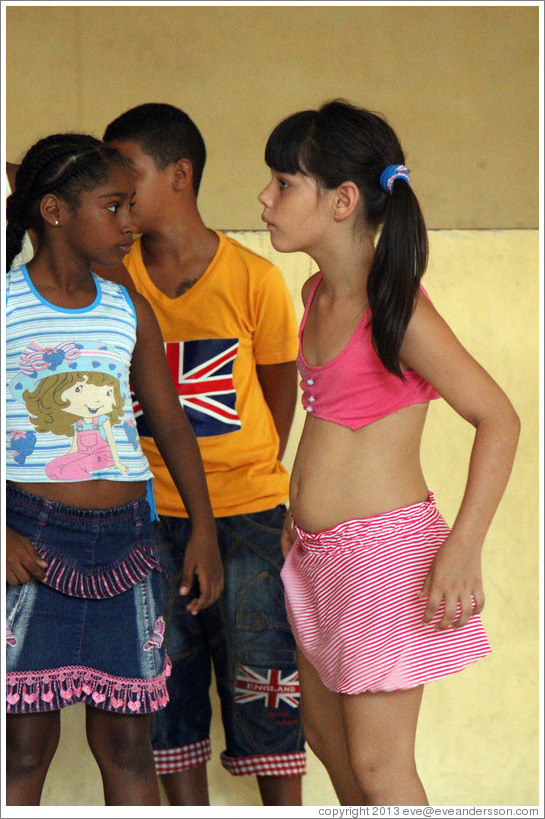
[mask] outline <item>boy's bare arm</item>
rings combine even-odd
[[[257,365],[257,374],[264,396],[272,415],[280,439],[278,456],[279,460],[283,457],[291,428],[295,410],[297,394],[297,369],[295,361],[289,361],[278,364],[264,365]]]

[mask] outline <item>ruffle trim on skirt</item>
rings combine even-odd
[[[91,599],[103,599],[113,597],[135,586],[154,569],[164,573],[154,546],[150,546],[142,545],[119,557],[114,562],[89,568],[68,563],[53,552],[40,549],[40,556],[48,563],[48,567],[44,584],[69,596]]]
[[[92,668],[72,666],[38,672],[15,672],[6,674],[6,705],[8,714],[37,713],[58,710],[66,706],[81,702],[94,707],[123,714],[142,714],[157,711],[165,707],[168,702],[166,679],[171,674],[171,662],[167,655],[162,674],[150,679],[125,679],[111,676]]]

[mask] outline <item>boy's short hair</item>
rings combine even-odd
[[[172,105],[161,103],[147,103],[132,108],[119,116],[107,126],[103,139],[105,143],[117,140],[129,140],[138,142],[144,152],[152,157],[161,170],[180,159],[187,159],[191,162],[193,170],[193,185],[197,196],[206,159],[206,150],[204,140],[198,128],[184,111]]]

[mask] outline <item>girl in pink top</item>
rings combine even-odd
[[[297,641],[304,729],[309,745],[326,766],[341,805],[424,805],[428,803],[414,760],[415,736],[424,683],[460,670],[491,651],[480,618],[484,600],[481,572],[481,547],[511,472],[519,431],[519,417],[501,389],[461,345],[420,287],[428,256],[426,228],[397,136],[383,118],[338,99],[317,110],[300,111],[279,123],[268,140],[265,157],[272,179],[259,197],[274,249],[283,252],[304,251],[320,268],[303,286],[304,315],[300,332],[299,366],[306,419],[291,477],[290,516],[284,531],[285,564],[282,572],[290,621]],[[420,466],[420,442],[430,400],[441,396],[476,429],[466,488],[454,525],[449,528],[436,507]]]

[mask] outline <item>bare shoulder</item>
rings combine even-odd
[[[402,360],[411,366],[410,358],[413,353],[417,352],[419,356],[425,355],[432,358],[438,353],[441,357],[448,356],[453,347],[460,349],[461,345],[454,333],[432,303],[428,295],[421,290],[416,294],[414,309],[407,327],[402,347]]]
[[[424,295],[419,293],[415,309],[409,323],[401,349],[400,358],[406,366],[417,372],[434,387],[457,413],[474,425],[481,419],[498,412],[510,414],[514,411],[507,397],[497,383],[464,346],[445,320]]]
[[[135,291],[134,285],[130,275],[127,269],[123,264],[113,267],[107,267],[93,263],[92,268],[97,275],[103,278],[124,286],[130,291],[132,296]]]
[[[130,297],[133,303],[135,309],[139,330],[146,328],[151,324],[154,331],[158,329],[157,320],[153,308],[147,299],[133,288],[130,291]]]

